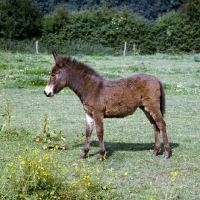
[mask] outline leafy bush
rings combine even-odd
[[[105,5],[96,10],[87,10],[76,12],[68,12],[68,10],[64,8],[59,6],[52,15],[47,16],[44,21],[43,32],[43,40],[48,41],[52,41],[48,38],[55,38],[51,43],[57,44],[64,40],[65,41],[77,41],[77,39],[85,43],[96,44],[100,44],[109,47],[115,48],[122,49],[125,41],[132,44],[135,43],[138,47],[142,53],[145,53],[145,49],[144,45],[146,36],[150,28],[148,21],[141,17],[135,14],[131,11],[126,8],[119,10],[116,8],[108,8]]]
[[[185,19],[185,32],[187,36],[188,40],[187,45],[191,52],[192,51],[200,52],[200,39],[199,35],[200,31],[200,21],[199,23],[200,15],[200,1],[198,0],[187,0],[185,4],[182,7],[180,12],[181,14]]]
[[[200,39],[199,35],[200,29],[199,23],[200,13],[200,2],[197,0],[187,0],[179,12],[170,12],[160,17],[155,21],[150,21],[136,14],[131,10],[126,7],[120,9],[116,7],[109,7],[105,4],[97,9],[93,8],[89,10],[71,11],[64,3],[57,6],[54,12],[43,17],[41,12],[36,5],[33,4],[32,0],[21,0],[17,1],[11,0],[0,1],[0,36],[3,37],[0,49],[5,50],[34,53],[35,51],[35,40],[30,40],[23,41],[22,45],[17,41],[12,39],[20,39],[34,38],[40,36],[39,43],[39,52],[49,52],[56,50],[63,54],[76,55],[74,54],[97,55],[122,55],[124,46],[124,42],[127,42],[128,55],[146,54],[150,54],[158,52],[170,53],[191,52],[200,53]],[[56,2],[51,1],[52,5]],[[175,1],[172,5],[176,5]],[[5,38],[10,40],[5,41]]]
[[[187,40],[188,39],[185,32],[185,21],[181,15],[179,13],[175,12],[171,12],[161,17],[157,20],[155,25],[152,29],[152,31],[153,45],[157,52],[161,52],[174,53],[188,51]]]
[[[200,13],[200,2],[197,0],[188,0],[186,4],[185,3],[179,12],[172,12],[168,13],[157,19],[154,27],[153,25],[152,31],[153,45],[152,45],[157,52],[173,53],[186,52],[192,52],[190,51],[200,52],[200,39],[199,35],[200,29],[199,23]]]
[[[63,26],[67,24],[68,20],[69,11],[67,7],[63,4],[60,4],[50,16],[50,14],[45,16],[43,22],[43,35],[51,34],[51,33],[55,34],[59,34],[60,30],[64,27]]]
[[[66,8],[62,7],[63,8],[58,7],[56,11],[46,19],[45,25],[49,24],[49,26],[44,26],[43,39],[50,42],[49,37],[54,38],[50,35],[57,33],[52,43],[62,46],[61,41],[76,41],[78,40],[84,43],[97,44],[101,44],[107,47],[111,47],[122,51],[124,42],[128,42],[128,50],[131,51],[134,43],[141,54],[149,54],[157,52],[174,53],[195,51],[199,53],[200,49],[199,44],[200,44],[198,35],[199,31],[199,4],[200,4],[198,0],[193,1],[189,0],[183,7],[181,12],[171,12],[164,15],[159,18],[154,22],[146,20],[125,7],[120,10],[116,8],[108,8],[105,4],[97,9],[86,10],[77,12],[69,12]],[[50,24],[54,24],[54,26],[50,26]]]
[[[0,36],[6,38],[14,39],[14,38],[18,39],[22,39],[36,37],[41,35],[42,21],[42,13],[38,7],[33,3],[33,0],[3,0],[5,1],[0,1]]]

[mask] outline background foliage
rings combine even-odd
[[[1,0],[0,3],[0,37],[15,39],[21,39],[30,38],[34,37],[41,36],[41,31],[42,25],[41,23],[43,14],[42,13],[40,9],[34,4],[32,0],[17,0],[19,1],[11,0]]]
[[[182,16],[185,20],[185,32],[187,36],[188,40],[188,44],[190,48],[194,50],[198,48],[198,52],[200,52],[200,15],[200,1],[198,0],[188,0],[183,6],[180,11]]]
[[[200,39],[199,35],[200,31],[200,0],[188,0],[183,3],[179,0],[163,1],[153,1],[149,2],[144,0],[139,2],[125,1],[103,1],[64,1],[60,4],[61,0],[37,1],[35,5],[33,0],[16,1],[12,0],[5,0],[0,2],[0,35],[3,39],[1,48],[2,50],[15,49],[11,44],[10,40],[16,39],[38,39],[42,45],[40,52],[49,52],[56,49],[61,53],[84,54],[92,55],[96,54],[122,55],[124,42],[127,42],[128,55],[147,54],[152,54],[157,52],[172,53],[193,52],[200,53]],[[142,8],[146,9],[146,13],[152,17],[149,17],[142,13]],[[137,7],[140,12],[133,9],[137,2]],[[132,48],[134,44],[137,48]],[[11,39],[9,40],[3,40],[7,38]]]
[[[60,5],[53,14],[46,16],[44,20],[43,33],[43,40],[50,41],[56,43],[58,40],[63,41],[70,41],[79,39],[84,42],[95,44],[101,44],[105,46],[115,47],[119,47],[121,43],[123,49],[123,43],[128,40],[130,44],[137,43],[139,46],[145,43],[145,35],[147,35],[150,28],[148,22],[144,18],[139,16],[135,14],[130,10],[126,8],[119,10],[115,8],[109,8],[105,6],[101,7],[96,10],[87,10],[76,12],[71,12]],[[54,36],[58,36],[58,38]]]
[[[45,12],[48,13],[52,12],[59,3],[67,3],[70,8],[70,9],[75,11],[86,10],[93,8],[98,8],[106,4],[109,8],[114,7],[118,8],[122,8],[125,6],[129,7],[132,10],[148,19],[155,19],[160,15],[164,13],[166,13],[173,10],[177,10],[183,2],[183,0],[133,0],[82,0],[34,0],[39,7]]]

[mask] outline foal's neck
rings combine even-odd
[[[89,73],[85,73],[84,71],[71,69],[68,82],[68,87],[75,92],[76,95],[80,98],[81,102],[85,102],[86,100],[90,95],[90,94],[94,93],[102,82],[102,77],[100,76],[92,75]]]

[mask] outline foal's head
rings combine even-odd
[[[59,56],[54,52],[53,55],[55,62],[56,63],[52,70],[51,74],[50,79],[44,91],[44,92],[47,97],[51,97],[55,94],[62,90],[67,84],[67,77],[66,68],[64,67],[64,63],[63,58]]]

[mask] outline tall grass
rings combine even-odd
[[[41,39],[40,39],[38,43],[39,49],[39,53],[43,53],[48,54],[56,50],[56,51],[62,53],[60,54],[75,55],[101,55],[99,56],[108,55],[118,55],[122,53],[120,51],[113,48],[104,46],[105,45],[99,44],[93,44],[85,42],[80,40],[72,41],[59,41],[59,37],[56,43],[54,37],[52,42],[51,43],[51,39],[46,42]],[[23,41],[18,40],[0,39],[1,44],[0,49],[2,51],[9,51],[13,53],[19,52],[20,53],[24,53],[35,54],[36,52],[36,40],[21,40]]]

